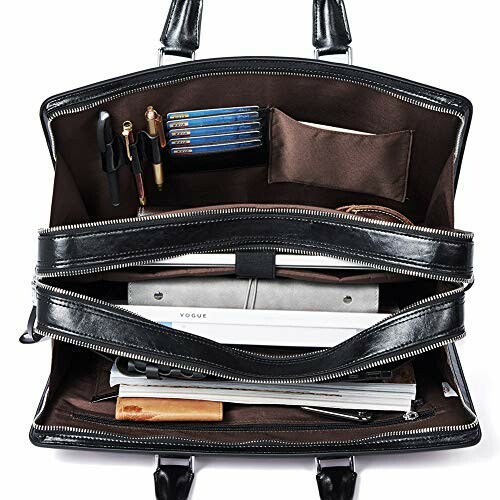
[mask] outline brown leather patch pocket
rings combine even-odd
[[[408,130],[384,134],[369,134],[333,131],[301,123],[275,108],[270,110],[270,146],[268,183],[288,182],[373,195],[401,202],[405,201],[412,139],[412,131]]]

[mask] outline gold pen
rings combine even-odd
[[[148,133],[153,137],[159,137],[160,147],[164,148],[167,144],[163,126],[163,121],[162,117],[152,106],[148,106],[145,113],[146,123],[147,121]],[[155,183],[159,191],[162,190],[164,183],[163,167],[161,162],[159,163],[153,163]]]
[[[126,153],[129,160],[132,161],[132,156],[130,148],[130,145],[134,142],[133,135],[133,125],[131,121],[128,120],[123,122],[122,129],[122,135],[124,138]]]
[[[125,144],[126,154],[131,163],[132,172],[134,176],[137,188],[140,206],[146,206],[146,199],[141,167],[140,162],[136,154],[135,159],[130,148],[131,144],[135,143],[133,131],[133,125],[131,121],[128,120],[122,123],[122,134]]]

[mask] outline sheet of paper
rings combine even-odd
[[[121,307],[152,321],[180,330],[195,334],[220,343],[233,344],[303,347],[332,347],[337,345],[388,317],[390,315],[378,313],[353,313],[263,310],[171,307],[155,306],[140,306],[126,305]]]

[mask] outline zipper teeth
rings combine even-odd
[[[475,415],[474,421],[465,424],[429,427],[418,429],[412,429],[404,431],[391,431],[377,434],[368,437],[350,440],[328,441],[315,441],[300,443],[277,440],[255,440],[232,443],[220,441],[196,440],[178,437],[172,438],[161,436],[152,436],[139,438],[135,437],[130,437],[99,430],[93,430],[91,434],[99,436],[101,440],[129,442],[157,442],[174,441],[199,445],[235,447],[252,445],[258,447],[265,448],[270,446],[283,447],[323,446],[361,444],[381,439],[395,437],[393,438],[412,436],[423,434],[445,432],[450,433],[470,430],[478,426],[478,420]],[[38,431],[45,432],[64,432],[76,434],[80,434],[82,438],[91,439],[95,439],[93,436],[89,435],[87,430],[75,427],[48,425],[50,426],[33,423],[33,428]]]
[[[308,384],[332,380],[370,369],[381,365],[388,364],[417,356],[438,348],[460,340],[465,336],[465,332],[455,336],[414,350],[367,363],[354,368],[346,369],[339,371],[334,374],[295,379],[255,379],[230,375],[214,370],[192,366],[188,364],[175,362],[168,362],[169,366],[182,370],[193,371],[207,375],[225,379],[232,381],[259,384],[290,384],[301,383]],[[161,364],[165,362],[158,358],[141,355],[108,347],[98,346],[92,343],[74,339],[38,328],[33,329],[39,335],[78,346],[116,356],[129,358],[143,361],[148,363]]]
[[[406,224],[366,218],[362,216],[341,212],[331,213],[327,211],[307,209],[275,207],[277,208],[267,208],[247,207],[220,208],[204,210],[193,210],[182,212],[176,212],[145,216],[143,217],[133,217],[117,219],[110,221],[109,220],[52,227],[39,229],[39,234],[43,235],[74,230],[99,228],[105,226],[111,226],[131,223],[141,221],[154,221],[189,217],[193,215],[205,216],[218,215],[229,215],[239,213],[273,213],[325,217],[333,219],[342,219],[346,220],[367,222],[382,226],[405,230],[418,233],[426,234],[430,233],[436,235],[458,238],[469,241],[473,239],[473,233],[464,231],[447,230],[422,226],[411,226]]]
[[[370,369],[381,365],[395,362],[419,355],[457,341],[465,336],[464,332],[457,335],[407,352],[366,363],[359,366],[342,370],[332,374],[296,379],[255,379],[230,375],[219,371],[199,367],[184,363],[174,362],[169,362],[169,366],[183,370],[193,371],[207,375],[234,381],[261,384],[293,384],[298,382],[303,383],[315,383],[339,378]],[[163,359],[152,356],[146,356],[126,351],[98,345],[51,332],[37,326],[33,329],[39,335],[86,348],[117,356],[140,360],[147,363],[164,364]],[[35,285],[48,291],[66,295],[72,298],[88,301],[103,306],[126,311],[119,307],[97,299],[37,282]],[[462,292],[465,288],[461,287],[454,290],[438,294],[418,302],[404,309],[373,325],[370,329],[375,328],[382,323],[391,319],[395,316],[418,306]],[[128,312],[139,319],[144,320],[140,315]],[[307,356],[306,353],[295,357]]]
[[[85,111],[123,97],[137,93],[178,84],[197,79],[222,76],[239,75],[258,75],[281,76],[300,76],[308,78],[317,78],[352,83],[372,89],[411,104],[433,111],[452,115],[457,117],[461,120],[461,125],[458,133],[455,148],[455,156],[458,149],[461,136],[465,125],[464,114],[457,110],[451,109],[444,106],[421,101],[398,93],[382,86],[360,79],[345,76],[335,75],[313,74],[303,71],[241,70],[206,72],[195,75],[188,76],[141,86],[114,94],[114,95],[100,98],[87,104],[64,109],[56,110],[48,114],[48,129],[50,138],[51,154],[55,162],[56,159],[55,150],[55,140],[51,126],[51,122],[56,118],[62,116]]]

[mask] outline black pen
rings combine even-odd
[[[97,124],[97,139],[98,145],[101,155],[102,167],[107,176],[110,196],[112,205],[116,207],[120,205],[119,186],[117,169],[114,165],[114,158],[113,149],[111,144],[113,140],[113,134],[110,122],[110,114],[104,110],[99,113]]]

